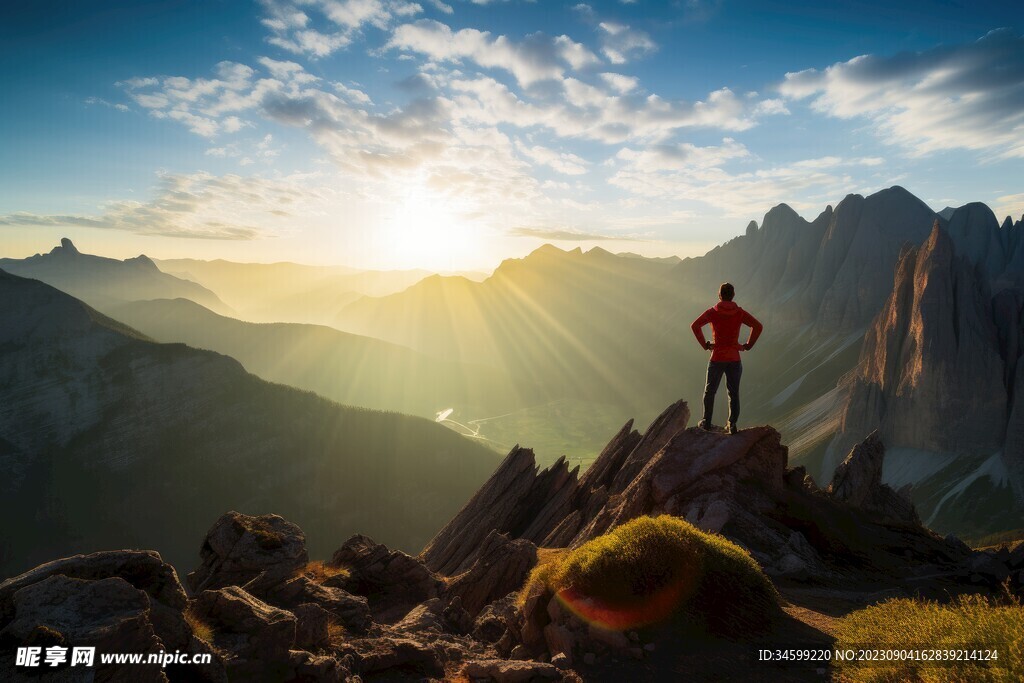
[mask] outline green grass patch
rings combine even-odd
[[[932,683],[955,681],[1006,682],[1024,680],[1024,607],[1014,600],[999,601],[981,596],[961,596],[951,604],[909,599],[894,599],[851,613],[836,622],[836,648],[840,650],[870,648],[898,650],[921,650],[998,649],[998,659],[986,666],[974,661],[953,662],[948,664],[915,661],[887,662],[846,662],[836,665],[836,680],[846,683],[891,683],[909,681]]]
[[[756,562],[740,547],[721,536],[703,532],[680,518],[665,515],[657,517],[640,517],[614,529],[610,532],[535,568],[522,595],[528,595],[542,585],[551,592],[565,598],[570,608],[594,609],[608,618],[607,624],[613,626],[648,624],[671,620],[683,622],[711,635],[738,638],[764,632],[781,613],[777,593]]]

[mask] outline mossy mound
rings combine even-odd
[[[535,569],[528,582],[524,595],[542,584],[579,615],[612,628],[627,628],[673,621],[716,637],[739,638],[766,632],[781,614],[776,591],[757,563],[740,547],[721,536],[703,532],[678,517],[664,516],[637,518]]]

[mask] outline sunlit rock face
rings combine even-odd
[[[1019,504],[1023,501],[1021,480],[1022,440],[1020,396],[1021,291],[1001,286],[993,297],[990,282],[991,273],[1005,273],[1005,254],[992,213],[972,204],[953,212],[950,223],[959,233],[955,239],[936,221],[928,240],[919,247],[907,247],[896,266],[892,293],[866,334],[859,365],[846,382],[849,392],[838,432],[829,447],[822,470],[829,473],[853,444],[875,429],[886,446],[918,454],[917,475],[907,474],[900,483],[913,483],[924,492],[918,497],[925,519],[953,525],[951,531],[997,531],[1005,521],[996,521],[1012,512],[1012,498],[999,491],[1012,490]],[[988,511],[979,500],[996,495],[1001,502]],[[926,493],[935,487],[954,492],[946,497]],[[964,495],[976,480],[981,488]],[[954,505],[969,505],[956,514]],[[931,457],[934,468],[923,461]]]

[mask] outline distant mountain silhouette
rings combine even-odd
[[[217,293],[243,318],[260,322],[296,322],[331,325],[344,306],[363,296],[382,296],[401,291],[432,274],[425,270],[378,271],[354,269],[342,266],[311,266],[285,262],[265,264],[261,263],[238,263],[222,260],[170,259],[155,262],[162,271],[197,282]]]
[[[159,270],[152,260],[143,255],[125,261],[81,253],[69,239],[63,238],[60,245],[49,252],[24,259],[0,258],[0,268],[11,274],[40,280],[84,301],[94,307],[101,309],[127,301],[158,298],[187,298],[215,311],[231,314],[231,310],[214,293],[198,284],[169,275]]]
[[[494,469],[496,454],[428,420],[346,407],[311,394],[259,380],[229,357],[176,344],[158,344],[46,284],[0,272],[0,459],[5,475],[0,484],[0,514],[11,523],[0,550],[0,574],[19,571],[47,557],[98,548],[155,547],[171,559],[190,561],[196,532],[201,534],[226,506],[256,512],[283,510],[322,532],[326,550],[358,530],[369,530],[399,547],[418,549]]]
[[[312,391],[347,405],[390,410],[430,417],[449,407],[457,407],[460,414],[502,413],[537,399],[524,387],[517,387],[517,382],[506,374],[487,366],[437,360],[402,346],[317,325],[289,323],[249,323],[221,316],[185,299],[132,302],[113,309],[111,315],[161,342],[177,342],[230,355],[261,378]]]
[[[440,358],[491,364],[546,389],[551,397],[568,396],[632,405],[653,403],[649,396],[670,390],[664,360],[677,368],[682,349],[677,331],[683,329],[682,318],[675,304],[671,274],[672,262],[617,256],[601,249],[563,251],[547,244],[524,258],[505,260],[489,278],[479,283],[458,277],[431,276],[400,293],[378,298],[366,297],[347,306],[338,318],[338,327],[402,344]]]

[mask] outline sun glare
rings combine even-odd
[[[382,243],[380,248],[394,268],[423,268],[448,271],[474,268],[485,260],[481,235],[484,226],[476,225],[447,197],[417,184],[398,197],[391,213],[385,217],[381,232]]]

